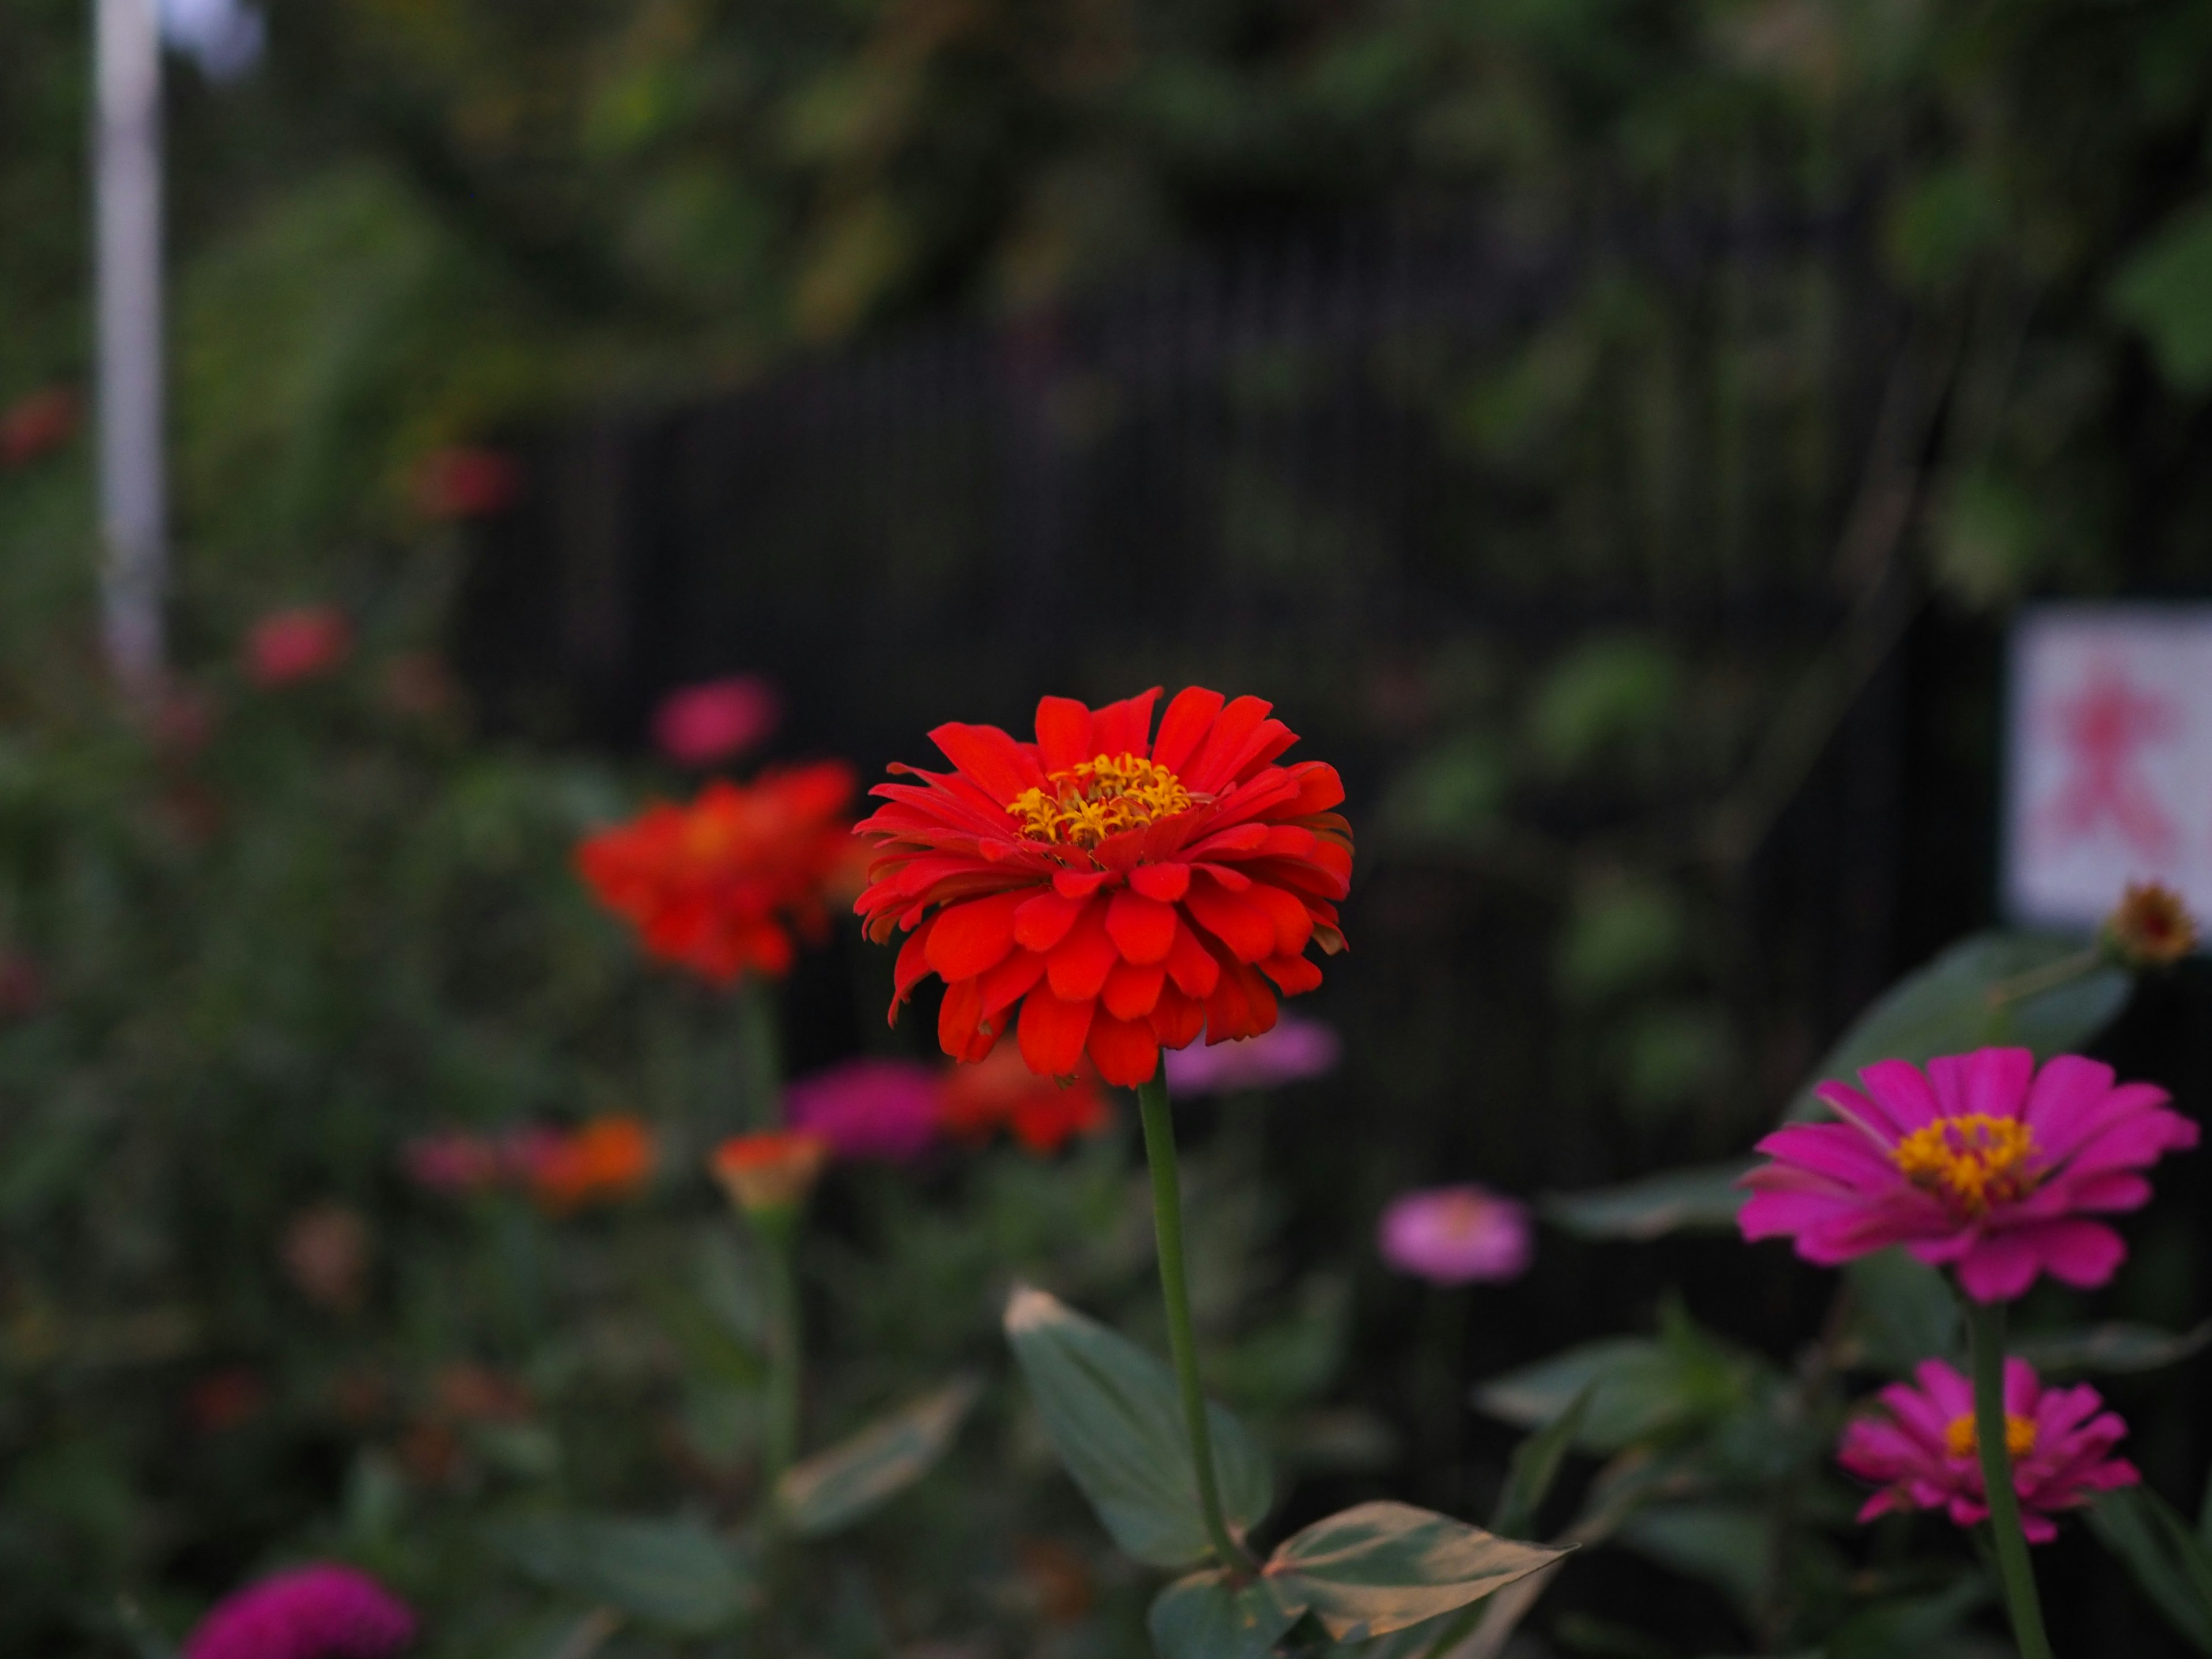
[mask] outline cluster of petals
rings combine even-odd
[[[2166,1092],[2149,1084],[2117,1084],[2111,1067],[2079,1056],[2059,1055],[2038,1070],[2027,1049],[1990,1048],[1930,1060],[1925,1070],[1893,1059],[1865,1068],[1862,1090],[1829,1081],[1816,1092],[1842,1122],[1790,1126],[1764,1139],[1758,1148],[1771,1159],[1742,1178],[1753,1194],[1739,1216],[1747,1239],[1790,1237],[1805,1260],[1831,1266],[1896,1244],[1929,1265],[1952,1267],[1967,1295],[1984,1303],[2016,1298],[2043,1273],[2084,1289],[2106,1283],[2125,1255],[2121,1237],[2096,1215],[2140,1208],[2151,1194],[2142,1172],[2165,1153],[2197,1145],[2198,1126],[2168,1108]]]
[[[1002,1131],[1032,1155],[1053,1155],[1073,1138],[1098,1133],[1113,1121],[1113,1108],[1095,1073],[1083,1065],[1072,1075],[1060,1079],[1032,1073],[1016,1048],[1000,1048],[976,1064],[957,1066],[944,1081],[939,1106],[940,1120],[947,1134],[970,1144],[988,1141]]]
[[[684,686],[667,694],[655,708],[650,725],[655,744],[666,757],[685,766],[706,767],[726,761],[757,745],[772,733],[781,717],[781,702],[773,685],[757,676],[738,675]]]
[[[826,927],[825,891],[848,858],[848,812],[855,780],[842,762],[823,762],[764,774],[749,786],[712,780],[690,805],[655,804],[632,820],[589,836],[577,849],[578,871],[600,902],[635,926],[648,954],[688,969],[712,984],[728,985],[748,971],[777,978],[787,972],[795,953],[793,930],[814,937]]]
[[[1842,1468],[1881,1486],[1860,1510],[1863,1522],[1894,1510],[1942,1510],[1961,1528],[1984,1520],[1989,1511],[1975,1431],[1972,1385],[1960,1372],[1941,1360],[1927,1360],[1917,1368],[1917,1386],[1897,1382],[1879,1392],[1881,1411],[1858,1418],[1847,1427],[1838,1455]],[[2095,1493],[2137,1483],[2140,1476],[2131,1463],[2109,1455],[2128,1431],[2090,1386],[2045,1389],[2028,1362],[2014,1357],[2007,1361],[2004,1384],[2007,1439],[2026,1536],[2033,1542],[2048,1542],[2057,1535],[2053,1514],[2084,1504]]]
[[[417,1622],[409,1607],[365,1573],[337,1564],[313,1563],[276,1574],[224,1598],[192,1631],[182,1646],[183,1659],[386,1659],[413,1641]]]
[[[981,1060],[1010,1029],[1030,1069],[1044,1076],[1070,1075],[1086,1054],[1107,1083],[1134,1086],[1156,1074],[1161,1050],[1255,1036],[1275,1024],[1278,995],[1311,991],[1322,978],[1306,948],[1343,949],[1335,905],[1348,891],[1353,851],[1337,772],[1324,763],[1277,763],[1297,739],[1262,701],[1192,687],[1174,697],[1151,732],[1158,689],[1095,710],[1068,698],[1042,699],[1030,743],[992,726],[948,723],[930,734],[954,769],[877,786],[885,804],[858,827],[878,852],[856,908],[878,943],[903,929],[891,1014],[931,973],[946,984],[938,1025],[940,1046],[957,1060]]]
[[[548,1209],[562,1213],[598,1201],[628,1196],[647,1184],[656,1163],[653,1133],[642,1121],[629,1114],[598,1117],[570,1130],[540,1124],[519,1126],[489,1136],[450,1129],[410,1141],[402,1152],[403,1168],[418,1186],[448,1195],[464,1196],[496,1190],[527,1191]]]
[[[1377,1248],[1384,1261],[1398,1271],[1443,1285],[1504,1282],[1519,1278],[1532,1264],[1534,1246],[1532,1220],[1527,1206],[1474,1183],[1462,1184],[1402,1193],[1386,1207],[1377,1226]]]
[[[1042,1155],[1055,1152],[1074,1135],[1096,1133],[1111,1121],[1111,1108],[1095,1076],[1086,1069],[1065,1080],[1032,1074],[1012,1048],[1001,1048],[976,1066],[945,1067],[903,1060],[866,1058],[845,1061],[796,1080],[786,1091],[786,1117],[792,1129],[823,1139],[836,1159],[905,1163],[918,1158],[944,1138],[978,1144],[1005,1130],[1029,1151]]]

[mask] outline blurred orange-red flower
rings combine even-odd
[[[720,1144],[711,1157],[710,1170],[736,1206],[750,1214],[794,1209],[806,1199],[830,1159],[831,1146],[823,1137],[805,1133],[766,1132],[730,1138]]]
[[[0,471],[24,468],[63,447],[73,438],[80,424],[81,400],[77,392],[68,386],[52,386],[25,396],[0,412]]]
[[[427,519],[449,520],[489,516],[500,512],[519,497],[522,484],[521,470],[512,458],[496,450],[476,446],[454,446],[431,452],[417,465],[412,480],[416,508]]]
[[[204,1375],[189,1390],[185,1402],[186,1413],[193,1427],[203,1435],[216,1435],[260,1416],[269,1405],[270,1391],[266,1382],[257,1370],[237,1364]]]
[[[633,1115],[619,1115],[596,1118],[572,1131],[548,1133],[530,1143],[528,1180],[532,1191],[545,1207],[563,1213],[592,1202],[624,1197],[641,1189],[649,1179],[655,1163],[653,1139],[645,1122]]]
[[[2168,967],[2191,954],[2199,945],[2197,925],[2179,894],[2165,884],[2154,882],[2129,882],[2120,903],[2104,923],[2104,937],[2109,949],[2129,966],[2140,969]]]
[[[1337,772],[1323,762],[1275,763],[1297,740],[1265,702],[1190,687],[1173,698],[1151,735],[1157,690],[1098,709],[1059,696],[1039,702],[1034,742],[1020,742],[994,726],[945,724],[929,734],[954,769],[875,787],[886,804],[857,828],[878,846],[870,886],[855,905],[875,941],[908,933],[896,963],[892,1014],[929,973],[947,985],[938,1022],[940,1047],[957,1060],[981,1060],[1011,1029],[1031,1071],[1067,1076],[1086,1054],[1107,1083],[1134,1086],[1154,1077],[1162,1049],[1254,1036],[1274,1025],[1278,997],[1317,988],[1322,974],[1305,949],[1343,950],[1335,903],[1348,892],[1353,847]]]
[[[250,631],[246,649],[246,666],[249,678],[261,687],[272,689],[319,677],[339,665],[351,651],[352,629],[344,614],[331,605],[307,605],[282,610],[263,617]]]
[[[974,1141],[985,1140],[1004,1127],[1029,1151],[1042,1155],[1055,1152],[1073,1136],[1097,1133],[1111,1122],[1112,1109],[1095,1075],[1085,1066],[1065,1081],[1032,1073],[1016,1049],[1000,1047],[975,1065],[956,1066],[944,1083],[940,1108],[941,1122],[949,1135]]]
[[[777,978],[788,971],[794,953],[792,929],[816,936],[826,924],[824,890],[851,845],[846,832],[854,776],[842,762],[826,762],[765,774],[748,787],[714,780],[688,805],[654,804],[633,820],[589,837],[577,850],[577,867],[600,902],[638,927],[646,951],[717,984],[730,984],[748,970]]]

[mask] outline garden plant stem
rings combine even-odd
[[[768,1218],[759,1230],[768,1261],[769,1337],[769,1370],[763,1452],[766,1482],[771,1488],[794,1461],[798,1441],[802,1356],[798,1285],[794,1262],[796,1215]]]
[[[1249,1571],[1255,1565],[1228,1529],[1219,1496],[1206,1405],[1198,1371],[1186,1272],[1177,1164],[1170,1103],[1163,1070],[1138,1090],[1144,1138],[1152,1181],[1160,1275],[1167,1316],[1170,1351],[1192,1451],[1198,1492],[1206,1533],[1223,1565],[1234,1572]]]
[[[2023,1659],[2051,1659],[2013,1479],[2004,1401],[2006,1307],[2002,1303],[1983,1304],[1966,1303],[1973,1376],[1975,1430],[1995,1547],[2011,1623]]]

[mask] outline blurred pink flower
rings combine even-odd
[[[27,1018],[38,1012],[45,999],[43,980],[33,959],[19,951],[0,948],[0,1022]]]
[[[522,488],[522,472],[514,459],[497,450],[475,446],[453,446],[431,452],[418,463],[412,480],[416,507],[426,519],[452,520],[489,516],[498,513],[518,499]]]
[[[908,1060],[860,1059],[842,1063],[793,1082],[787,1091],[787,1115],[792,1129],[824,1139],[838,1158],[872,1158],[905,1163],[921,1155],[938,1136],[945,1081],[936,1069]]]
[[[282,610],[264,616],[252,628],[246,645],[246,665],[249,677],[263,688],[275,688],[319,677],[337,666],[349,653],[352,641],[351,626],[342,611],[329,605],[308,605]]]
[[[1892,1383],[1877,1395],[1884,1413],[1861,1417],[1846,1426],[1838,1458],[1846,1471],[1883,1486],[1866,1503],[1857,1517],[1863,1522],[1895,1509],[1943,1509],[1958,1526],[1969,1527],[1987,1517],[1986,1491],[1979,1463],[1971,1383],[1950,1365],[1931,1358],[1917,1367],[1917,1385]],[[2091,1493],[2136,1484],[2141,1477],[2130,1462],[2107,1455],[2128,1430],[2091,1387],[2045,1389],[2027,1362],[2013,1357],[2005,1369],[2006,1439],[2014,1461],[2013,1479],[2023,1510],[2023,1528],[2029,1540],[2046,1543],[2057,1535],[2051,1513],[2086,1504]]]
[[[423,1188],[451,1195],[466,1195],[497,1187],[525,1188],[532,1185],[559,1155],[567,1139],[559,1131],[540,1124],[514,1127],[490,1137],[459,1130],[447,1130],[413,1139],[402,1149],[401,1162],[410,1179]]]
[[[1378,1224],[1377,1245],[1385,1261],[1401,1272],[1441,1285],[1507,1281],[1522,1276],[1533,1261],[1534,1240],[1529,1212],[1524,1205],[1473,1183],[1403,1193],[1386,1207]]]
[[[686,766],[711,766],[756,746],[774,730],[781,717],[781,701],[771,684],[757,676],[735,676],[680,688],[663,697],[652,717],[653,742],[667,757]]]
[[[1207,1046],[1168,1050],[1164,1058],[1166,1079],[1172,1094],[1180,1097],[1266,1089],[1325,1074],[1338,1065],[1342,1043],[1331,1028],[1319,1022],[1285,1013],[1280,1016],[1273,1029],[1255,1036]]]
[[[410,1609],[366,1574],[342,1565],[315,1563],[283,1571],[233,1594],[217,1604],[188,1636],[182,1648],[183,1659],[383,1659],[410,1644],[416,1632],[416,1621]]]
[[[58,384],[24,396],[0,412],[0,471],[11,471],[27,466],[66,446],[79,429],[82,401],[73,387]]]
[[[1897,1243],[1929,1265],[1955,1267],[1964,1291],[1984,1304],[2017,1297],[2045,1271],[2069,1285],[2094,1288],[2108,1280],[2126,1253],[2118,1232],[2088,1215],[2136,1209],[2149,1200],[2150,1186],[2139,1172],[2166,1153],[2197,1145],[2198,1127],[2166,1107],[2170,1097],[2154,1085],[2115,1085],[2112,1068],[2078,1056],[2058,1055],[2038,1071],[2030,1050],[1990,1048],[1930,1060],[1925,1071],[1901,1060],[1882,1060],[1861,1073],[1865,1091],[1828,1081],[1816,1093],[1844,1122],[1790,1125],[1758,1144],[1772,1160],[1742,1177],[1753,1194],[1739,1217],[1747,1240],[1792,1236],[1801,1257],[1832,1266]]]

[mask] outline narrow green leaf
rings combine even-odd
[[[1566,1552],[1503,1539],[1440,1515],[1394,1502],[1363,1504],[1312,1524],[1281,1544],[1264,1570],[1279,1598],[1306,1606],[1338,1642],[1381,1637],[1462,1607],[1560,1559]]]
[[[2130,999],[2133,980],[2121,969],[2104,966],[2045,990],[2010,1000],[1993,1000],[1991,991],[2079,951],[2079,944],[2042,936],[1991,932],[1969,937],[1893,986],[1857,1018],[1794,1096],[1785,1115],[1795,1121],[1819,1118],[1825,1111],[1812,1092],[1824,1080],[1853,1081],[1862,1068],[1886,1057],[1919,1062],[1996,1043],[2031,1047],[2040,1058],[2078,1048],[2107,1025]]]
[[[1285,1605],[1271,1582],[1259,1578],[1232,1588],[1224,1572],[1214,1569],[1182,1578],[1163,1589],[1152,1605],[1147,1623],[1158,1659],[1267,1659],[1277,1642],[1304,1611],[1302,1605]]]
[[[1005,1328],[1060,1457],[1121,1549],[1142,1561],[1164,1567],[1185,1566],[1204,1559],[1209,1552],[1178,1395],[1169,1368],[1153,1356],[1037,1289],[1017,1287],[1005,1312]],[[1223,1504],[1231,1528],[1242,1533],[1263,1518],[1272,1501],[1272,1476],[1264,1455],[1240,1422],[1214,1405],[1207,1413]]]
[[[1664,1340],[1613,1338],[1585,1344],[1490,1381],[1474,1390],[1474,1404],[1488,1415],[1523,1428],[1536,1429],[1557,1420],[1586,1390],[1590,1397],[1574,1443],[1583,1450],[1606,1455],[1632,1445],[1668,1438],[1741,1410],[1759,1377],[1759,1363],[1692,1329],[1672,1333]]]
[[[699,1522],[548,1514],[509,1519],[489,1528],[489,1542],[524,1572],[548,1587],[582,1599],[609,1605],[647,1624],[683,1634],[705,1634],[728,1628],[747,1615],[756,1597],[756,1583],[750,1561],[731,1544]]]
[[[2208,1321],[2185,1333],[2177,1334],[2145,1325],[2112,1322],[2046,1333],[2024,1333],[2013,1339],[2011,1350],[2044,1372],[2085,1372],[2132,1373],[2161,1369],[2191,1357],[2212,1343],[2212,1321]]]
[[[1492,1532],[1508,1538],[1523,1537],[1533,1528],[1538,1511],[1550,1491],[1586,1418],[1595,1384],[1586,1386],[1559,1417],[1526,1437],[1515,1450],[1492,1522]]]
[[[2212,1654],[2212,1549],[2192,1534],[2185,1521],[2154,1492],[2140,1486],[2107,1492],[2096,1500],[2089,1510],[2090,1527],[2106,1547],[2125,1565],[2139,1586],[2178,1632],[2203,1653]]]
[[[822,1536],[856,1522],[922,1476],[946,1451],[981,1390],[978,1380],[965,1376],[867,1426],[840,1444],[808,1458],[786,1472],[777,1486],[776,1499],[788,1526],[801,1536]]]
[[[1748,1194],[1735,1183],[1751,1165],[1741,1159],[1720,1164],[1665,1172],[1617,1186],[1580,1193],[1547,1195],[1539,1206],[1544,1218],[1567,1232],[1593,1240],[1650,1241],[1679,1231],[1730,1231]]]

